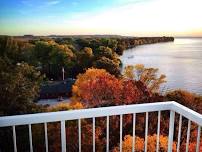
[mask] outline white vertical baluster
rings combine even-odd
[[[198,131],[197,138],[196,151],[197,152],[199,152],[200,148],[200,140],[201,128],[202,127],[198,126]]]
[[[107,140],[106,143],[107,141],[106,146],[106,152],[109,152],[109,116],[107,116],[107,125],[106,123],[107,127],[106,130],[107,134],[106,135]]]
[[[29,124],[29,136],[30,148],[30,152],[33,152],[33,148],[32,139],[32,133],[31,124]]]
[[[136,151],[135,150],[135,133],[136,119],[136,113],[134,113],[133,116],[133,135],[132,148],[132,152]]]
[[[123,119],[123,115],[121,113],[120,118],[120,152],[122,152],[122,127]]]
[[[95,152],[95,117],[93,117],[93,152]]]
[[[188,120],[188,126],[187,133],[186,146],[186,152],[188,152],[189,147],[189,143],[190,133],[191,122],[192,121]]]
[[[48,152],[48,140],[47,127],[47,123],[45,121],[44,125],[45,137],[45,142],[46,152]]]
[[[174,130],[174,126],[175,112],[171,110],[170,113],[169,129],[169,133],[168,146],[168,152],[172,152],[173,138]]]
[[[61,121],[61,142],[62,152],[66,152],[66,134],[65,125],[65,121],[63,121],[65,120]]]
[[[79,140],[79,152],[81,152],[81,121],[82,120],[78,119],[78,126]]]
[[[15,126],[12,126],[13,134],[13,140],[14,148],[14,152],[17,152],[17,148],[16,139],[16,133]]]
[[[180,148],[181,132],[182,122],[182,115],[180,114],[179,122],[178,133],[178,139],[177,148],[177,152],[179,152]]]
[[[146,116],[145,125],[145,140],[144,151],[147,152],[147,143],[148,129],[148,112],[146,112]]]
[[[161,115],[161,111],[158,111],[158,117],[157,130],[157,139],[156,148],[156,152],[160,151],[159,150],[159,143],[160,129],[160,125]]]

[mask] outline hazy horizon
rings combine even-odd
[[[182,38],[202,38],[202,36],[176,36],[168,35],[164,35],[158,36],[160,35],[152,36],[148,36],[150,35],[146,36],[130,35],[123,35],[107,34],[69,34],[71,35],[65,34],[67,35],[58,34],[42,35],[27,34],[25,33],[26,34],[16,35],[0,34],[0,36],[4,36],[19,37],[27,36],[42,37],[56,36],[61,37],[59,36],[63,37],[68,36],[66,37],[76,36],[74,37],[79,36],[77,37],[82,36],[110,36],[114,37],[112,36],[128,37],[138,37],[136,38],[141,37],[167,37]]]
[[[2,0],[0,3],[0,35],[5,35],[20,36],[29,34],[38,36],[57,35],[111,35],[134,36],[140,37],[143,36],[163,36],[186,37],[202,37],[202,11],[200,7],[202,6],[202,1],[200,0],[185,1],[181,0],[107,0],[109,1],[101,0],[88,0],[84,1],[80,0],[71,0],[67,1],[63,0],[46,0],[42,1],[38,0]]]

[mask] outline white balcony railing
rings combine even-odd
[[[58,112],[54,112],[34,114],[21,115],[17,116],[12,116],[0,117],[0,127],[12,127],[13,133],[13,141],[14,151],[17,152],[16,132],[15,127],[19,125],[29,125],[29,134],[30,152],[33,152],[32,137],[32,125],[35,124],[44,123],[45,141],[46,152],[48,152],[48,144],[47,127],[47,123],[54,122],[60,122],[61,128],[61,148],[62,152],[66,152],[66,136],[65,121],[72,120],[78,120],[78,134],[79,152],[81,151],[81,119],[92,118],[93,134],[93,144],[92,151],[95,152],[95,125],[96,117],[107,117],[106,126],[106,151],[109,151],[109,116],[116,115],[120,115],[120,151],[122,151],[122,133],[123,115],[128,114],[133,114],[133,144],[132,151],[136,150],[134,144],[135,140],[135,129],[136,113],[146,113],[145,126],[145,140],[144,151],[147,151],[148,120],[148,116],[149,112],[158,112],[157,138],[156,151],[158,151],[159,147],[160,125],[161,111],[169,110],[170,112],[169,130],[168,141],[168,152],[171,152],[173,143],[174,127],[175,113],[178,113],[180,117],[179,122],[179,126],[177,146],[177,151],[179,152],[181,133],[182,121],[182,117],[188,119],[188,124],[186,144],[186,152],[188,152],[189,148],[190,128],[192,122],[198,125],[197,139],[196,144],[196,151],[199,152],[200,144],[200,138],[202,122],[202,115],[192,110],[173,101],[168,102],[148,103],[144,104],[128,105],[108,107],[97,108],[77,110]]]

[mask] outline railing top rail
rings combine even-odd
[[[35,124],[47,122],[55,122],[65,120],[72,120],[86,118],[99,117],[103,117],[107,116],[124,114],[139,113],[157,111],[162,110],[170,110],[173,102],[159,102],[155,103],[146,103],[142,104],[126,105],[117,106],[105,107],[95,108],[76,110],[67,111],[53,112],[44,113],[30,114],[12,116],[8,116],[0,117],[0,127],[18,125]]]
[[[156,111],[171,110],[175,111],[193,121],[202,126],[202,115],[188,108],[173,101],[169,101],[167,102],[148,103],[142,104],[128,105],[116,106],[106,107],[96,108],[86,109],[57,112],[40,113],[36,114],[31,114],[12,116],[8,116],[0,117],[0,127],[19,125],[34,124],[48,122],[55,122],[65,120],[72,120],[86,118],[98,117],[102,117],[114,115],[127,114],[136,113],[151,112]]]
[[[188,108],[176,102],[173,102],[172,105],[171,110],[172,110],[178,113],[187,118],[196,123],[200,126],[202,126],[202,114],[200,114],[196,112],[195,111]]]

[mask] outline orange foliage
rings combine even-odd
[[[132,145],[133,137],[131,135],[127,135],[124,137],[124,141],[122,143],[122,151],[125,152],[131,152],[132,150]],[[151,136],[148,136],[148,140],[147,149],[148,152],[155,152],[156,150],[156,143],[157,135],[155,134]],[[159,151],[165,152],[167,151],[168,143],[168,138],[169,137],[165,136],[160,135],[159,142],[160,140],[159,145]],[[135,138],[135,151],[139,152],[143,152],[144,150],[144,139],[137,136]],[[174,141],[173,146],[173,152],[177,151],[176,150],[176,144]],[[117,152],[119,151],[119,147],[115,147],[113,150],[113,152]]]
[[[142,94],[141,93],[139,89],[137,88],[136,83],[135,81],[131,80],[123,80],[122,83],[122,92],[121,90],[122,100],[120,101],[124,102],[121,104],[128,104],[135,103],[139,101]]]
[[[69,105],[71,108],[72,109],[83,109],[84,107],[82,103],[78,101],[71,101],[69,104]]]
[[[66,103],[61,102],[63,103],[59,103],[55,105],[48,107],[47,110],[48,112],[63,111],[70,110],[79,109],[83,109],[83,107],[82,103],[77,101],[72,101],[74,102]]]
[[[104,70],[102,69],[89,69],[83,74],[78,76],[77,80],[74,85],[73,88],[73,95],[78,98],[78,99],[89,107],[93,107],[95,106],[107,104],[111,103],[115,103],[119,102],[120,98],[121,84],[119,80],[115,77],[110,74]]]
[[[188,146],[189,152],[196,152],[196,141],[194,142],[189,143],[189,148]],[[186,151],[186,143],[183,143],[180,147],[180,151]],[[202,151],[202,141],[200,142],[199,151]]]
[[[187,91],[181,90],[177,90],[169,92],[166,94],[167,100],[170,100],[175,101],[187,107],[191,108],[191,109],[200,113],[202,113],[202,96],[196,95],[198,94],[191,93]]]

